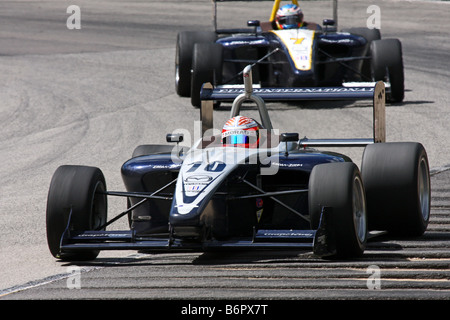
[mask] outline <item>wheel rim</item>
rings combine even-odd
[[[421,210],[423,221],[427,221],[429,217],[430,199],[430,184],[428,176],[428,165],[426,160],[423,156],[419,162],[418,173],[418,182],[419,202]]]
[[[367,214],[366,207],[365,196],[361,180],[359,177],[355,177],[353,184],[353,190],[354,188],[353,197],[353,217],[355,229],[356,234],[360,243],[362,243],[365,241],[367,233]]]
[[[103,193],[106,191],[103,183],[99,181],[96,185],[92,203],[92,209],[91,222],[92,230],[96,230],[106,223],[106,195]]]
[[[179,80],[180,76],[179,78],[179,67],[177,64],[175,67],[175,84],[178,89]]]
[[[180,76],[179,73],[179,59],[180,61],[179,55],[179,51],[180,49],[178,43],[176,47],[175,64],[175,84],[176,88],[178,88]]]

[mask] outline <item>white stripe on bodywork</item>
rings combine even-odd
[[[220,147],[200,149],[194,147],[189,152],[183,162],[176,185],[175,196],[175,206],[179,214],[188,214],[195,208],[199,207],[202,201],[210,198],[210,197],[231,172],[240,164],[244,163],[257,164],[258,156],[267,156],[270,150],[264,149],[255,149],[226,147]]]
[[[284,30],[276,30],[270,31],[277,35],[287,48],[291,57],[294,62],[295,66],[298,70],[306,71],[311,70],[312,64],[312,53],[313,43],[315,32],[311,30],[301,29],[288,29]]]

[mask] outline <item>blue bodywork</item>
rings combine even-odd
[[[260,164],[246,164],[240,165],[232,172],[227,174],[227,178],[216,190],[206,205],[187,215],[177,213],[174,200],[175,188],[173,184],[157,195],[173,200],[159,199],[150,199],[132,211],[131,222],[131,228],[139,234],[151,234],[157,232],[168,232],[170,227],[178,230],[178,234],[194,237],[200,236],[205,227],[211,232],[214,238],[226,238],[240,236],[251,236],[255,225],[269,229],[282,229],[286,228],[303,229],[309,229],[309,225],[268,198],[263,199],[237,199],[241,196],[256,192],[242,182],[241,178],[263,186],[265,191],[269,192],[297,189],[307,189],[310,172],[314,166],[322,163],[352,161],[347,157],[341,154],[326,152],[321,152],[311,149],[304,149],[290,152],[287,156],[283,151],[269,163],[278,167],[277,175],[268,175],[257,178]],[[146,155],[133,158],[124,163],[121,170],[124,183],[127,191],[143,194],[152,193],[162,188],[178,177],[181,166],[180,160],[174,162],[171,153]],[[301,194],[289,194],[278,198],[285,202],[290,203],[294,209],[308,215],[307,193]],[[257,221],[256,211],[264,209],[261,221]],[[138,203],[141,199],[129,197],[130,205]]]
[[[323,33],[319,31],[315,33],[313,47],[313,63],[310,70],[304,71],[297,69],[285,44],[272,32],[267,32],[251,34],[240,34],[220,38],[215,42],[223,46],[223,69],[222,79],[224,84],[240,84],[243,79],[235,77],[243,68],[251,62],[259,61],[253,69],[253,75],[254,83],[260,83],[262,87],[301,87],[324,86],[341,86],[344,81],[361,81],[361,74],[355,71],[360,71],[363,63],[363,59],[367,56],[368,49],[368,43],[364,37],[344,32]],[[258,60],[278,48],[277,52],[262,61]],[[347,59],[344,64],[338,59]]]

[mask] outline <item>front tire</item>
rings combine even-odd
[[[107,216],[107,199],[104,193],[106,190],[106,183],[103,174],[100,169],[93,167],[65,165],[58,168],[53,175],[49,190],[47,201],[46,219],[47,239],[50,252],[56,258],[64,260],[78,261],[95,259],[99,255],[99,250],[87,250],[80,252],[70,252],[60,253],[60,245],[61,237],[67,226],[70,212],[72,209],[71,224],[71,230],[82,231],[95,230],[100,227],[106,222]]]
[[[324,206],[332,208],[332,225],[335,233],[336,247],[336,255],[342,257],[357,257],[362,255],[365,249],[367,238],[367,219],[365,193],[361,176],[359,170],[355,164],[350,162],[332,163],[315,165],[311,173],[309,183],[309,194],[308,198],[311,223],[311,227],[314,231],[318,228],[320,219],[321,209]]]
[[[142,156],[157,154],[170,153],[172,153],[175,147],[177,146],[169,145],[162,145],[150,144],[148,145],[140,145],[136,147],[132,154],[132,158]]]

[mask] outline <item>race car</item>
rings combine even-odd
[[[352,28],[337,32],[336,18],[323,20],[323,28],[316,23],[303,21],[303,14],[296,0],[287,5],[281,6],[281,0],[275,0],[269,21],[249,20],[247,24],[252,28],[236,29],[217,29],[216,13],[214,16],[214,31],[183,31],[177,35],[175,65],[175,88],[179,96],[191,98],[191,104],[195,107],[200,107],[200,91],[203,83],[211,82],[216,87],[221,86],[225,87],[242,85],[241,71],[247,64],[253,64],[254,82],[262,88],[273,87],[284,87],[297,88],[302,87],[353,86],[367,86],[367,82],[385,81],[386,97],[389,102],[401,102],[404,98],[404,74],[401,42],[397,39],[381,39],[380,29]],[[287,20],[293,17],[299,20],[294,23]]]
[[[168,145],[141,145],[136,148],[131,158],[122,165],[121,172],[126,191],[109,191],[101,169],[88,166],[62,165],[54,173],[49,189],[46,214],[47,241],[51,254],[56,258],[70,261],[95,259],[101,250],[145,250],[145,252],[190,250],[197,251],[230,249],[285,249],[308,250],[320,257],[327,256],[353,258],[363,254],[369,238],[380,234],[418,236],[424,233],[428,224],[430,212],[430,178],[427,154],[422,144],[413,142],[385,142],[385,89],[383,81],[371,87],[353,89],[344,93],[331,91],[327,97],[334,100],[337,96],[356,99],[372,99],[374,111],[374,133],[372,138],[339,139],[317,139],[299,138],[299,134],[274,130],[263,96],[269,99],[271,96],[301,99],[324,92],[266,92],[260,96],[253,91],[251,65],[243,70],[245,92],[237,96],[233,102],[230,118],[221,131],[211,127],[214,100],[220,100],[220,90],[207,85],[203,86],[201,111],[203,123],[202,136],[190,147],[182,146],[183,135],[174,132],[167,135]],[[345,154],[318,149],[326,147],[364,147],[361,169]],[[126,197],[127,209],[108,220],[108,197]],[[255,102],[260,115],[260,120],[250,119],[241,113],[241,105]],[[129,230],[106,230],[109,226],[122,217],[128,217]]]

